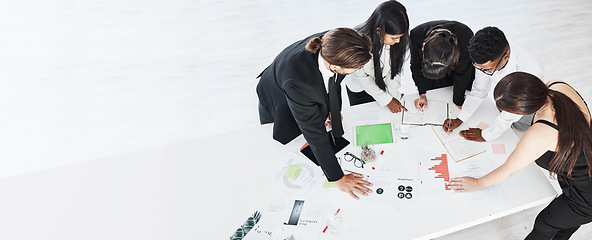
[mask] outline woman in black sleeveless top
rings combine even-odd
[[[532,125],[524,135],[514,150],[504,164],[490,173],[478,179],[467,177],[454,178],[450,181],[453,189],[458,192],[479,190],[496,184],[503,181],[533,162],[550,171],[558,180],[563,192],[544,209],[540,212],[535,221],[534,229],[525,239],[567,239],[583,224],[592,222],[592,131],[589,109],[580,95],[566,83],[557,81],[545,85],[536,76],[522,72],[516,72],[506,76],[495,86],[494,97],[497,107],[502,110],[522,115],[535,114]]]

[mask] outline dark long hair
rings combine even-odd
[[[424,76],[431,79],[438,79],[442,78],[453,70],[458,62],[460,54],[460,50],[458,46],[458,40],[455,34],[447,29],[441,28],[437,28],[432,30],[423,42],[424,45],[422,50],[423,54],[422,71]]]
[[[549,171],[555,174],[562,173],[567,173],[567,178],[571,179],[571,174],[579,155],[583,153],[588,165],[588,174],[592,179],[592,128],[582,111],[577,104],[563,93],[550,89],[538,78],[532,74],[521,72],[516,72],[508,75],[500,80],[494,90],[494,97],[497,107],[505,111],[524,115],[533,114],[547,103],[549,99],[553,102],[552,107],[555,112],[554,117],[557,123],[558,128],[558,144],[556,149],[556,153],[550,162],[549,167]]]
[[[372,57],[370,53],[372,49],[371,41],[364,35],[350,28],[336,28],[326,33],[321,37],[312,38],[306,45],[306,50],[313,53],[319,51],[322,58],[331,64],[344,68],[351,68],[358,69],[363,67]]]
[[[382,90],[386,90],[386,85],[380,64],[380,55],[384,46],[383,41],[385,34],[398,35],[403,34],[399,43],[395,44],[390,47],[390,60],[391,74],[390,79],[401,73],[404,60],[408,48],[409,36],[409,19],[405,7],[397,1],[392,0],[381,3],[374,11],[368,20],[356,27],[357,30],[366,35],[371,39],[373,46],[373,50],[374,76],[376,85]],[[377,28],[381,29],[380,33],[377,32]]]

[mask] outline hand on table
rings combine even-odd
[[[408,111],[401,103],[401,102],[394,98],[387,104],[388,109],[393,113],[397,113],[402,111]]]
[[[359,197],[353,192],[366,196],[373,191],[365,186],[372,186],[372,183],[362,180],[364,178],[363,175],[356,173],[351,173],[346,175],[345,175],[340,179],[336,182],[338,189],[339,189],[347,193],[355,199],[359,200]]]
[[[467,130],[460,131],[460,135],[464,137],[467,140],[479,142],[483,142],[487,141],[482,137],[482,129],[478,128],[470,128]]]
[[[427,99],[425,94],[421,94],[420,97],[420,98],[414,100],[414,102],[416,109],[421,110],[425,109],[427,106]]]
[[[471,177],[457,177],[450,180],[450,184],[452,188],[455,192],[469,192],[479,190],[482,188],[478,186],[478,179]]]
[[[457,118],[455,119],[446,119],[444,123],[443,122],[443,127],[446,132],[451,132],[455,129],[459,127],[463,122],[463,121]]]

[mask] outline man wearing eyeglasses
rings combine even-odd
[[[445,131],[450,132],[458,127],[464,122],[468,120],[477,109],[486,96],[493,96],[493,90],[495,86],[502,78],[511,73],[517,71],[530,73],[543,80],[544,70],[540,64],[532,57],[521,49],[517,48],[511,47],[502,31],[495,27],[487,27],[480,30],[471,38],[468,51],[474,67],[476,68],[475,79],[462,107],[461,111],[456,119],[447,119],[443,125]],[[475,128],[471,128],[459,132],[465,139],[475,141],[490,141],[495,139],[502,135],[505,131],[511,127],[518,131],[526,131],[530,125],[530,120],[533,116],[523,116],[503,111],[494,120],[491,127],[485,129]]]

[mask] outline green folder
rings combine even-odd
[[[384,123],[386,124],[364,125],[360,126],[356,126],[356,145],[359,146],[366,144],[370,145],[388,143],[393,143],[392,127],[390,123]]]

